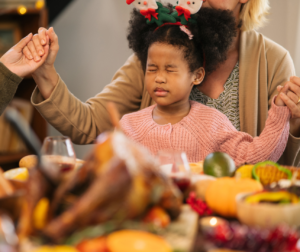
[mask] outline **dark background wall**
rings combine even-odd
[[[49,23],[51,24],[52,21],[59,15],[62,10],[66,8],[69,3],[73,1],[71,0],[49,0],[47,1],[47,5],[49,12]]]

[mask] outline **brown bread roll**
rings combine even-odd
[[[19,167],[24,167],[28,169],[35,167],[37,164],[38,160],[36,155],[29,155],[24,157],[20,160],[19,165]]]

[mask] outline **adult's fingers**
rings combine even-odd
[[[31,41],[32,37],[32,33],[31,33],[18,42],[14,47],[14,48],[18,53],[22,52],[23,48],[25,48],[30,41]]]
[[[33,42],[31,40],[27,45],[28,48],[33,57],[34,61],[39,62],[41,60],[40,55],[39,57],[37,50],[36,52],[36,48]]]
[[[23,53],[27,59],[32,60],[33,58],[33,57],[28,47],[26,45],[23,49]]]
[[[299,106],[296,105],[294,101],[293,101],[284,93],[280,93],[280,97],[282,100],[284,102],[291,112],[292,116],[292,118],[300,118],[300,110]]]
[[[49,51],[49,55],[47,60],[46,63],[52,65],[50,64],[54,64],[57,54],[59,50],[59,48],[58,37],[54,31],[54,30],[51,26],[47,32],[47,34],[49,41],[50,46]]]
[[[52,50],[54,53],[55,51],[56,55],[59,49],[58,37],[55,32],[52,26],[50,29],[49,27],[48,33],[47,33],[49,37],[50,43],[50,54]]]
[[[285,83],[284,87],[289,89],[289,91],[293,92],[299,99],[300,95],[300,85],[299,87],[296,83],[289,81]]]
[[[289,91],[288,90],[287,95],[295,104],[298,104],[299,97],[293,92]]]
[[[42,27],[38,29],[38,34],[41,46],[42,45],[46,45],[47,41],[46,37],[47,29]]]
[[[300,77],[294,76],[293,75],[290,79],[290,83],[291,82],[299,86],[300,86]]]
[[[44,51],[43,46],[40,41],[39,37],[40,36],[36,34],[36,35],[33,36],[32,40],[36,49],[36,50],[39,55],[40,56],[44,55]]]

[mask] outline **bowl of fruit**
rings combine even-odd
[[[237,210],[237,216],[241,223],[251,226],[255,226],[263,228],[273,228],[279,225],[283,224],[287,225],[291,227],[300,227],[300,202],[299,197],[295,194],[285,190],[279,190],[277,191],[263,191],[255,193],[244,193],[238,194],[236,198]]]

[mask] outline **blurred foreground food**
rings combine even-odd
[[[104,133],[98,137],[97,143],[80,170],[75,170],[67,177],[56,184],[43,176],[39,169],[31,169],[26,188],[26,196],[25,205],[20,218],[18,228],[20,238],[36,235],[46,238],[50,241],[59,243],[71,234],[88,226],[103,223],[109,220],[115,220],[121,222],[130,219],[144,219],[147,210],[154,206],[159,206],[167,212],[172,220],[179,215],[182,201],[181,195],[177,188],[164,176],[157,169],[158,165],[151,155],[142,147],[129,140],[120,132]],[[47,203],[39,204],[39,208],[46,212],[44,216],[36,208],[41,199]]]

